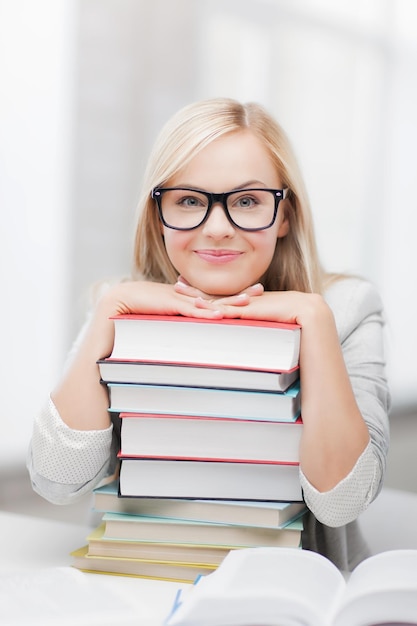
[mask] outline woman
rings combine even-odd
[[[73,350],[68,367],[44,411],[35,421],[28,464],[34,489],[49,500],[63,504],[92,489],[115,469],[118,435],[109,418],[107,390],[100,383],[97,361],[111,354],[114,338],[112,315],[126,313],[176,314],[207,318],[224,317],[297,322],[301,327],[300,373],[302,392],[303,435],[300,450],[300,478],[309,512],[303,536],[303,546],[325,554],[342,569],[351,570],[367,553],[355,520],[376,496],[383,482],[389,437],[388,428],[389,393],[384,371],[382,304],[373,287],[361,279],[326,274],[321,268],[315,244],[311,214],[301,175],[285,134],[263,108],[255,104],[243,105],[229,99],[212,99],[187,106],[164,126],[149,160],[140,203],[132,279],[109,287],[97,302]]]

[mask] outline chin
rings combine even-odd
[[[251,276],[245,276],[242,271],[240,276],[234,276],[232,272],[223,272],[199,273],[195,271],[193,275],[187,275],[185,272],[181,274],[192,286],[210,296],[215,297],[225,297],[234,295],[243,291],[258,281]]]
[[[239,293],[245,290],[250,285],[244,284],[237,284],[233,286],[233,287],[210,283],[208,284],[196,284],[195,287],[199,289],[208,295],[215,297],[225,297],[234,295]]]

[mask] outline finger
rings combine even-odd
[[[223,305],[240,306],[247,306],[250,302],[250,297],[246,292],[232,296],[224,298],[220,298],[217,302]]]
[[[195,299],[195,303],[194,303],[197,308],[212,309],[216,308],[214,301],[206,299],[201,296],[197,296]]]
[[[218,298],[210,299],[199,297],[196,298],[195,303],[196,307],[201,308],[205,308],[214,310],[216,309],[223,310],[224,306],[238,307],[247,306],[250,302],[250,297],[246,294],[238,294],[238,295],[222,298]]]
[[[261,283],[257,283],[247,288],[245,291],[248,295],[253,296],[262,295],[264,291],[264,287]]]
[[[205,297],[209,297],[204,292],[194,287],[181,275],[177,276],[177,281],[175,285],[176,289],[179,293],[186,293],[186,295],[191,295]]]
[[[199,307],[196,300],[194,307],[189,312],[188,310],[186,314],[191,317],[207,319],[219,319],[223,318],[223,312],[218,309],[211,309],[204,307]],[[206,302],[208,301],[203,301]]]
[[[190,285],[190,284],[182,275],[178,275],[177,280],[177,282],[181,283],[185,285]]]
[[[198,297],[198,296],[202,297],[202,292],[195,288],[187,284],[180,281],[177,281],[174,286],[174,290],[178,293],[192,297]]]

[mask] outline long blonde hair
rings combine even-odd
[[[263,279],[265,290],[292,290],[321,293],[323,286],[324,275],[319,262],[310,207],[301,173],[289,142],[283,130],[261,105],[254,103],[242,104],[229,98],[216,98],[202,101],[186,106],[173,116],[162,129],[151,153],[144,178],[142,194],[138,206],[139,216],[135,239],[133,277],[165,283],[174,283],[179,275],[170,261],[165,249],[158,213],[150,192],[154,187],[162,186],[207,145],[224,134],[244,129],[248,129],[261,140],[269,152],[283,186],[290,190],[286,200],[286,215],[289,220],[289,232],[285,237],[278,239],[273,259]]]

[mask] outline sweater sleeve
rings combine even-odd
[[[27,465],[33,488],[37,493],[49,501],[58,504],[65,504],[90,491],[104,478],[112,473],[114,463],[111,452],[113,425],[104,430],[79,431],[69,428],[62,420],[52,400],[50,398],[47,404],[35,419],[32,436],[27,458]]]
[[[326,298],[334,314],[346,366],[358,406],[369,430],[370,441],[349,474],[332,489],[323,493],[316,490],[300,470],[300,478],[306,503],[316,518],[325,525],[336,527],[349,523],[358,517],[379,493],[384,479],[389,442],[389,423],[390,395],[385,372],[384,339],[384,319],[381,300],[375,289],[365,281],[357,279],[344,279],[336,282],[327,292]]]
[[[320,492],[311,485],[300,469],[300,479],[305,501],[309,509],[313,511],[316,518],[323,523],[331,527],[338,527],[353,521],[363,512],[378,493],[382,478],[380,465],[374,453],[372,444],[370,442],[349,474],[331,490],[326,492]]]

